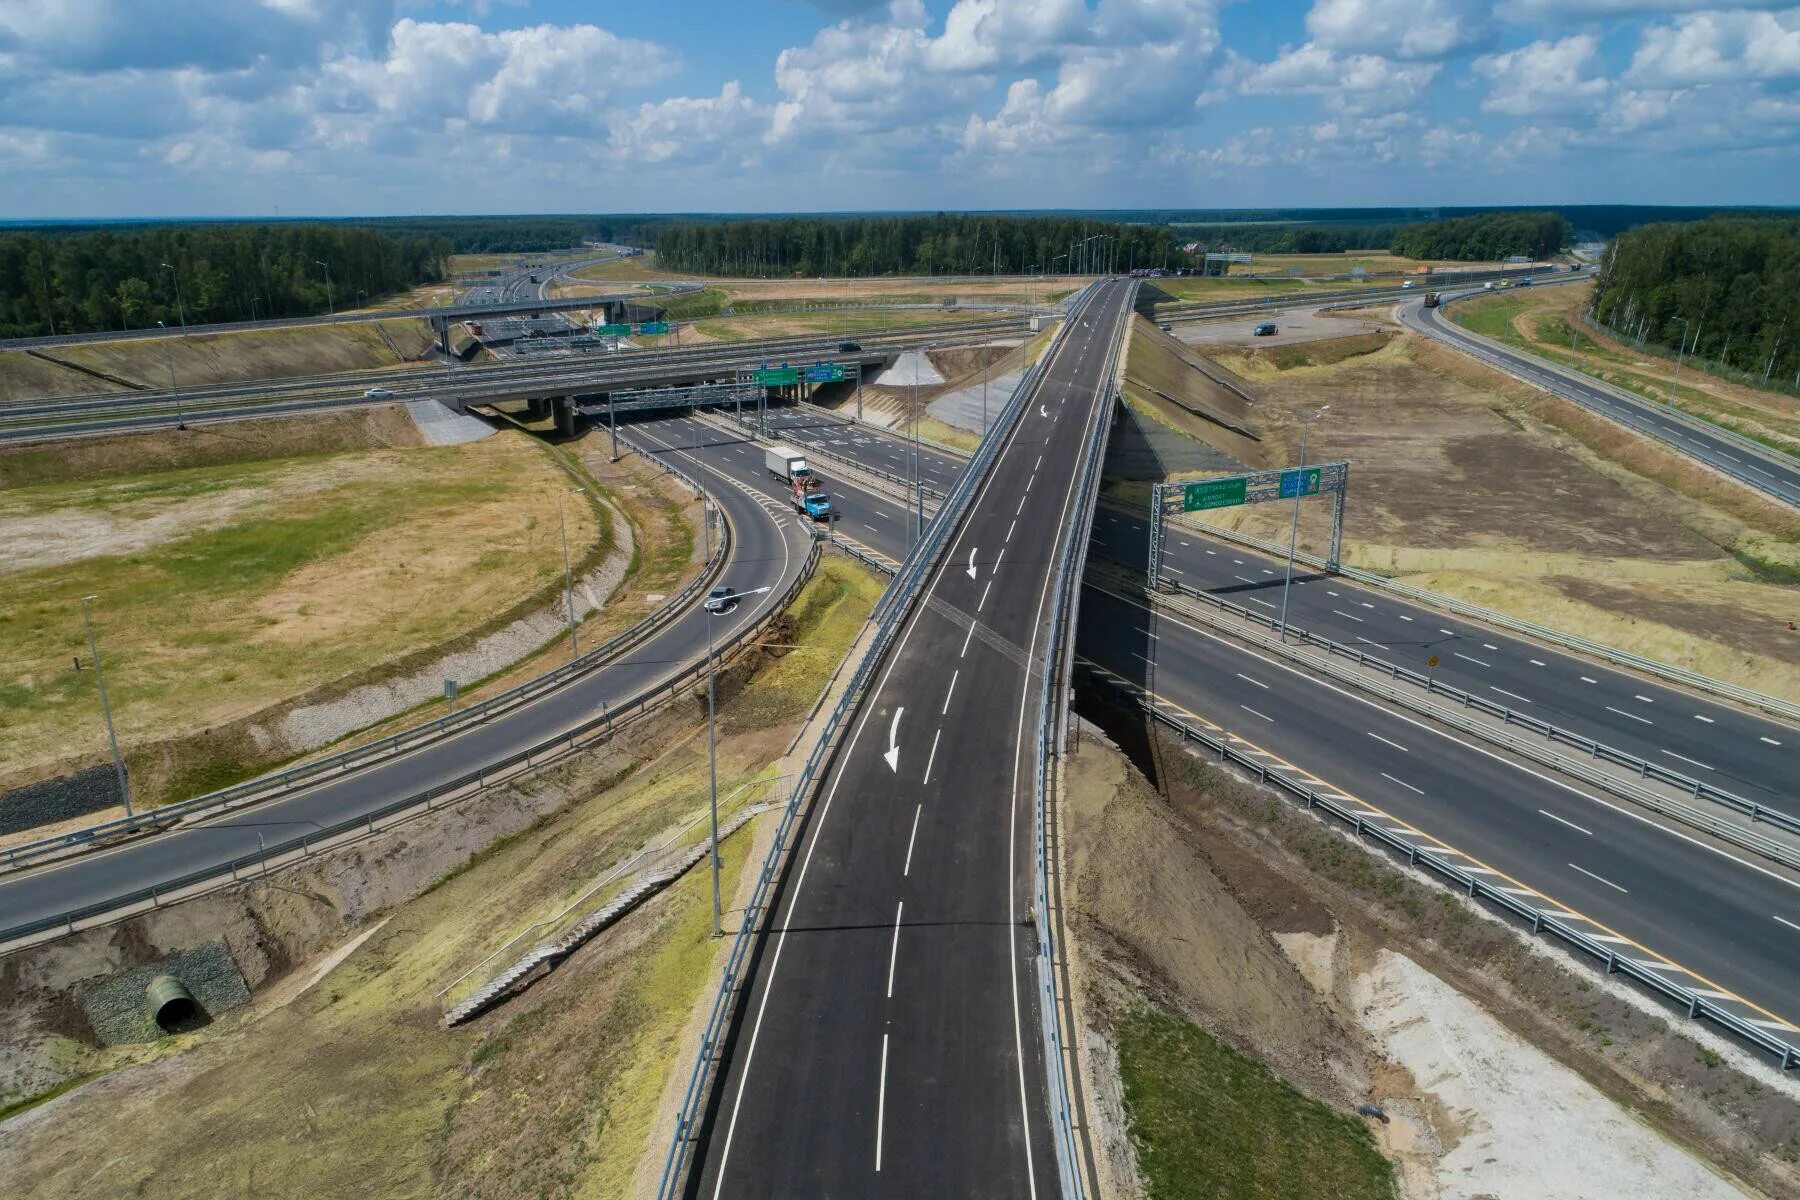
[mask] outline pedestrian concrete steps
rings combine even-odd
[[[674,882],[706,858],[709,842],[683,848],[672,861],[641,873],[596,910],[565,929],[561,934],[532,948],[459,1003],[447,1010],[443,1019],[448,1027],[461,1024],[535,982],[587,942]],[[746,824],[768,805],[756,805],[734,816],[719,828],[721,842]]]

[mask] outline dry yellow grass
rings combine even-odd
[[[104,475],[68,482],[36,483],[0,491],[0,519],[12,532],[0,571],[0,754],[11,783],[77,756],[99,758],[104,752],[91,672],[70,670],[72,657],[87,657],[77,597],[96,593],[94,622],[104,650],[114,717],[127,753],[222,725],[336,680],[356,676],[490,624],[554,586],[561,573],[555,494],[568,480],[534,440],[522,434],[503,434],[464,446],[366,450]],[[596,513],[574,504],[569,509],[571,550],[578,558],[601,534]]]
[[[1800,518],[1650,442],[1430,342],[1404,335],[1376,352],[1287,370],[1238,362],[1253,374],[1262,434],[1275,462],[1295,461],[1299,432],[1288,413],[1330,403],[1330,415],[1314,427],[1307,458],[1351,460],[1345,560],[1564,629],[1780,695],[1800,696],[1800,646],[1784,629],[1793,611],[1793,589],[1780,583],[1800,562]],[[1258,536],[1285,540],[1290,509],[1271,505],[1213,515]],[[1313,503],[1302,508],[1301,544],[1320,552],[1328,535],[1328,506]]]

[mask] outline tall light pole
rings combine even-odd
[[[719,851],[719,832],[716,752],[716,661],[713,630],[714,610],[705,608],[707,636],[707,693],[709,780],[710,850],[714,925],[713,936],[722,937],[721,862]],[[711,560],[711,534],[713,510],[706,498],[702,496],[705,561]]]
[[[332,287],[328,261],[323,260],[315,260],[315,264],[324,268],[328,295],[328,315],[335,315],[334,303],[332,293]]]
[[[168,370],[170,382],[170,390],[176,404],[178,421],[178,430],[185,430],[185,418],[181,404],[181,398],[176,386],[176,381],[172,350],[165,346],[165,359]],[[160,320],[156,324],[166,331],[166,324]]]
[[[1675,317],[1684,326],[1681,341],[1678,345],[1678,360],[1672,380],[1669,394],[1668,407],[1674,410],[1676,399],[1680,372],[1685,351],[1688,331],[1688,319],[1684,317]]]
[[[586,494],[585,488],[575,488],[557,492],[560,536],[565,579],[565,606],[570,638],[572,660],[578,656],[577,631],[572,595],[572,579],[566,532],[566,519],[564,509],[565,497],[570,494]]]
[[[101,698],[104,718],[116,772],[120,795],[127,817],[132,815],[125,769],[122,760],[110,711],[110,706],[96,640],[89,613],[89,604],[98,597],[91,594],[81,598],[82,616]]]
[[[174,265],[165,262],[160,265],[170,272],[176,295],[178,307],[178,316],[181,326],[183,338],[187,336],[184,305],[179,284],[179,277],[178,272]]]
[[[1290,536],[1279,628],[1279,637],[1285,642],[1286,623],[1296,549],[1298,520],[1302,496],[1297,492],[1295,497]],[[1321,418],[1331,405],[1325,404],[1309,415],[1297,415],[1302,430],[1299,452],[1299,466],[1303,468],[1306,460],[1306,442],[1310,424]]]
[[[259,296],[253,296],[251,299],[251,321],[254,325],[257,319],[257,304],[262,298]]]

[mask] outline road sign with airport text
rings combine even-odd
[[[780,386],[798,384],[800,377],[800,369],[795,367],[761,368],[751,373],[752,382],[766,386]]]
[[[631,336],[634,327],[627,323],[607,323],[595,326],[595,332],[602,336],[620,337]]]
[[[1247,477],[1241,475],[1220,479],[1194,482],[1184,485],[1182,511],[1191,511],[1238,506],[1245,502]]]

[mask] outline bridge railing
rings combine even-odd
[[[693,1068],[678,1107],[674,1129],[657,1192],[658,1200],[671,1200],[681,1192],[690,1164],[690,1151],[702,1125],[741,988],[748,983],[747,970],[752,951],[761,931],[805,801],[822,781],[843,730],[853,718],[915,599],[930,580],[952,530],[959,526],[979,486],[991,470],[1004,438],[989,438],[952,489],[922,538],[915,544],[870,615],[875,632],[860,663],[820,730],[785,805],[725,961],[721,979],[701,1034]],[[1041,376],[1048,354],[1019,383],[1003,412],[1000,424],[1004,427],[1016,419]]]
[[[1098,408],[1084,446],[1081,474],[1074,497],[1071,520],[1062,531],[1053,574],[1052,607],[1047,627],[1051,632],[1042,669],[1038,723],[1038,767],[1034,787],[1034,899],[1040,1032],[1044,1051],[1055,1148],[1062,1194],[1068,1200],[1082,1200],[1086,1192],[1075,1095],[1080,1081],[1071,1079],[1065,1052],[1074,1046],[1062,1018],[1070,998],[1063,993],[1057,976],[1060,910],[1052,905],[1049,884],[1056,871],[1049,840],[1056,770],[1066,742],[1067,682],[1071,677],[1080,586],[1117,389],[1121,350],[1129,333],[1132,304],[1124,305],[1101,377],[1106,399]]]

